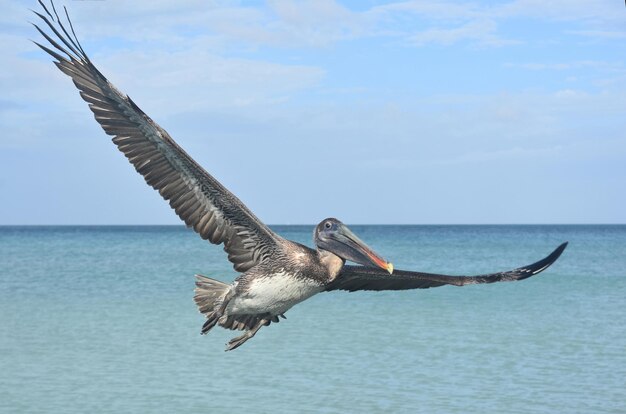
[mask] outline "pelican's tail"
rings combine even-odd
[[[207,320],[202,329],[201,333],[206,334],[216,324],[218,319],[222,316],[223,309],[220,309],[226,296],[230,289],[231,285],[200,275],[196,275],[196,284],[194,300],[197,305],[200,312],[206,316]]]

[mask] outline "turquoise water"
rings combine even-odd
[[[0,413],[219,413],[224,412],[283,413],[302,412],[599,413],[626,413],[626,226],[351,226],[355,233],[401,269],[470,274],[508,269],[539,260],[564,240],[571,243],[560,260],[540,276],[521,282],[397,292],[322,293],[288,311],[286,321],[262,329],[256,337],[234,352],[224,353],[224,344],[237,333],[217,328],[206,337],[198,335],[203,321],[192,300],[195,272],[228,281],[235,276],[220,247],[209,245],[183,227],[0,227]],[[274,226],[281,235],[310,245],[312,226]]]

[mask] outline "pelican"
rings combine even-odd
[[[55,64],[62,72],[70,77],[105,132],[150,186],[159,192],[182,220],[202,238],[216,245],[222,244],[230,262],[240,275],[230,284],[196,274],[195,302],[206,319],[200,332],[204,335],[217,325],[227,329],[244,331],[242,335],[232,339],[226,346],[227,351],[237,348],[255,335],[261,327],[276,323],[292,307],[318,293],[339,290],[353,291],[422,289],[447,285],[459,286],[526,279],[543,271],[556,261],[566,247],[567,242],[560,245],[547,257],[535,263],[508,271],[476,276],[451,276],[393,269],[393,265],[370,248],[339,220],[331,218],[321,221],[314,230],[314,249],[281,237],[260,221],[241,201],[200,166],[172,139],[170,135],[141,110],[131,98],[116,89],[89,59],[75,33],[66,8],[65,13],[67,23],[63,24],[52,2],[49,8],[40,0],[42,13],[34,11],[53,34],[48,34],[38,26],[33,25],[49,43],[45,45],[35,42],[42,49],[56,59]],[[346,266],[346,260],[358,264]]]

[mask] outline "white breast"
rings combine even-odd
[[[230,302],[227,308],[227,314],[253,314],[270,313],[274,315],[282,314],[296,304],[323,290],[319,284],[312,280],[304,278],[298,278],[286,273],[278,273],[267,277],[257,277],[250,281],[247,287],[246,292],[235,296]]]

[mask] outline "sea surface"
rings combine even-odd
[[[0,227],[0,413],[457,413],[626,413],[626,225],[551,226],[351,226],[353,231],[398,268],[454,274],[475,274],[510,269],[542,259],[563,241],[571,242],[561,258],[543,274],[521,282],[394,292],[321,293],[288,311],[288,319],[260,330],[257,336],[235,351],[224,352],[224,344],[239,333],[217,328],[204,337],[199,334],[203,321],[193,302],[194,273],[229,281],[236,277],[221,247],[210,245],[182,226],[122,226]],[[282,236],[311,245],[313,226],[272,226]]]

